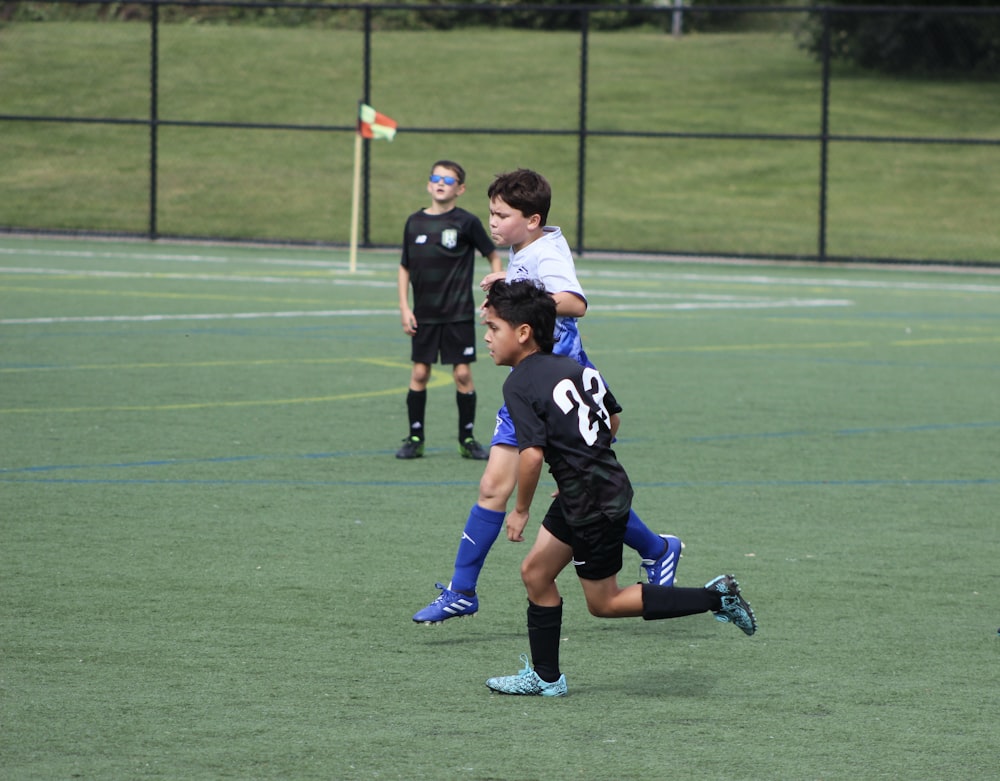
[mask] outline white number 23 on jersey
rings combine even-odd
[[[565,414],[570,414],[576,409],[580,434],[588,445],[593,445],[597,439],[600,423],[591,419],[591,406],[581,397],[580,392],[570,379],[563,379],[553,389],[553,400]],[[599,419],[610,428],[610,417],[604,403],[606,388],[598,372],[592,368],[585,368],[583,374],[584,389],[589,392],[597,407],[595,411]]]

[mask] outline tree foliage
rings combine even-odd
[[[963,0],[959,3],[930,0],[888,0],[875,9],[861,7],[872,5],[864,0],[841,0],[826,13],[813,15],[806,31],[804,46],[818,57],[822,56],[824,19],[830,26],[830,53],[832,57],[867,69],[896,74],[935,75],[994,75],[1000,73],[1000,13],[978,13],[972,9],[985,8],[1000,10],[992,0]],[[942,12],[950,6],[956,7],[957,13]],[[826,4],[813,0],[818,7]]]

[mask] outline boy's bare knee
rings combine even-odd
[[[490,504],[497,504],[504,508],[513,491],[516,481],[516,475],[512,476],[500,471],[487,468],[481,478],[479,486],[479,505]]]

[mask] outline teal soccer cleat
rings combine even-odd
[[[504,694],[553,697],[567,696],[568,690],[565,675],[561,675],[557,682],[544,682],[531,667],[527,655],[522,654],[520,658],[525,667],[516,675],[496,677],[487,680],[486,685],[493,691]]]
[[[749,636],[754,634],[757,629],[757,623],[753,610],[747,601],[742,597],[738,583],[733,575],[719,575],[706,585],[706,589],[720,595],[722,604],[718,611],[713,611],[716,619],[722,622],[732,623]]]

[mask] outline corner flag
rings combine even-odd
[[[360,193],[361,185],[362,139],[385,139],[391,142],[396,134],[397,122],[376,111],[369,105],[359,102],[359,118],[355,138],[350,247],[350,272],[356,271]]]
[[[362,137],[372,139],[382,138],[392,141],[396,132],[397,122],[378,112],[369,105],[361,103],[359,109],[359,132]]]

